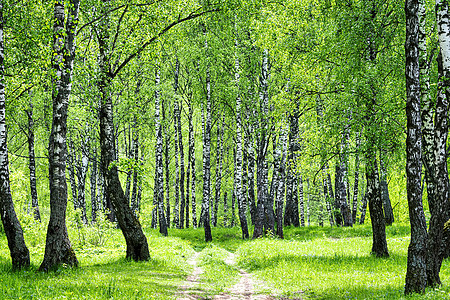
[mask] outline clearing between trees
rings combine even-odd
[[[389,258],[380,259],[370,254],[371,246],[371,225],[356,226],[352,228],[308,227],[301,228],[287,227],[284,240],[266,238],[242,241],[239,228],[212,228],[214,239],[212,243],[204,243],[202,229],[170,229],[168,238],[161,236],[157,230],[146,229],[151,259],[145,263],[125,260],[125,247],[120,230],[110,227],[106,221],[101,227],[83,227],[69,226],[69,233],[80,264],[79,268],[62,268],[50,273],[37,271],[45,244],[45,225],[31,223],[25,227],[24,234],[30,247],[31,269],[15,272],[11,271],[11,263],[4,235],[0,240],[0,299],[198,299],[364,299],[448,299],[450,295],[449,283],[450,279],[449,262],[445,259],[442,269],[443,287],[438,289],[428,289],[425,295],[404,296],[405,271],[409,238],[409,225],[394,225],[387,228],[387,239],[391,254]]]

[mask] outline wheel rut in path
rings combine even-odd
[[[256,290],[261,290],[270,291],[270,288],[263,282],[254,278],[252,274],[250,274],[244,270],[240,269],[239,281],[225,292],[214,296],[205,297],[207,296],[201,294],[206,292],[201,289],[201,284],[199,276],[204,271],[198,266],[198,261],[199,253],[197,252],[188,262],[189,264],[194,266],[194,270],[187,278],[185,284],[181,288],[181,296],[176,299],[179,300],[203,299],[226,300],[232,300],[236,299],[251,300],[272,300],[277,298],[269,295],[257,293]],[[226,264],[231,266],[235,265],[235,255],[229,251],[228,257],[224,260]]]

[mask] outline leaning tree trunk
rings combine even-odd
[[[22,228],[16,215],[11,193],[9,175],[9,167],[7,143],[6,112],[5,82],[4,45],[4,26],[3,11],[4,5],[3,0],[0,0],[0,208],[3,227],[6,234],[12,262],[13,269],[18,269],[30,266],[30,258],[29,251],[25,243]]]
[[[407,192],[411,230],[411,240],[408,249],[407,267],[405,289],[405,294],[420,293],[424,293],[427,281],[426,267],[427,233],[427,227],[422,202],[421,175],[422,166],[421,151],[421,127],[420,104],[420,93],[418,46],[418,9],[419,5],[418,0],[406,0],[405,4],[406,26],[406,41],[405,45],[406,61],[405,71],[406,77],[406,109],[407,123],[406,156]]]
[[[126,198],[119,179],[114,137],[113,108],[111,93],[112,78],[111,78],[109,62],[109,48],[108,19],[107,15],[109,0],[103,0],[103,4],[100,13],[106,15],[100,22],[97,35],[99,47],[99,57],[98,61],[100,73],[99,75],[98,84],[101,97],[101,103],[99,116],[100,122],[100,138],[102,171],[105,178],[106,192],[106,197],[110,200],[121,230],[124,236],[127,245],[126,258],[138,261],[150,259],[148,244],[139,221],[133,213]]]
[[[31,204],[33,209],[33,215],[35,220],[41,222],[40,210],[39,209],[37,190],[36,177],[36,172],[35,155],[34,144],[35,140],[34,131],[33,106],[31,99],[29,105],[29,109],[26,111],[28,119],[28,134],[27,138],[28,142],[29,158],[30,183],[31,200]]]
[[[52,95],[53,105],[53,114],[52,129],[49,141],[49,176],[50,198],[50,217],[47,234],[44,258],[39,270],[46,271],[64,264],[70,266],[78,266],[78,261],[72,247],[68,235],[66,224],[67,192],[66,175],[65,175],[67,151],[66,139],[67,125],[67,115],[68,103],[71,90],[71,83],[74,57],[75,53],[75,32],[78,21],[79,1],[75,0],[70,1],[69,14],[67,18],[66,28],[64,28],[65,13],[63,0],[56,0],[54,4],[53,62],[53,68],[55,72],[54,87]],[[66,35],[62,37],[61,33],[65,31]]]

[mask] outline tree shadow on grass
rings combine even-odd
[[[10,262],[0,257],[0,299],[15,299],[19,297],[23,299],[52,299],[57,298],[80,299],[155,299],[166,299],[174,296],[177,292],[179,286],[185,279],[185,271],[181,268],[173,270],[167,268],[160,262],[156,261],[142,262],[138,263],[121,259],[107,263],[75,268],[66,268],[62,267],[51,273],[37,272],[37,266],[32,266],[29,270],[18,272],[10,272]]]

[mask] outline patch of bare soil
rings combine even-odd
[[[253,300],[267,300],[276,299],[268,295],[260,294],[255,293],[255,286],[258,286],[258,289],[262,289],[267,290],[268,288],[264,283],[258,280],[254,279],[252,275],[241,269],[240,270],[240,278],[238,282],[234,286],[230,288],[228,292],[217,295],[212,299],[219,300],[244,299]],[[235,265],[235,255],[230,252],[229,255],[225,261],[228,265]]]
[[[192,273],[187,277],[185,282],[180,288],[179,297],[178,295],[177,300],[186,300],[201,299],[205,299],[200,295],[205,292],[200,289],[200,285],[199,276],[203,273],[203,269],[198,266],[198,258],[201,252],[197,252],[189,259],[188,264],[194,267]]]
[[[259,300],[273,300],[278,298],[258,292],[259,291],[270,291],[271,289],[263,282],[254,278],[253,275],[241,269],[239,281],[226,292],[214,296],[212,299],[216,300]],[[197,265],[197,260],[200,253],[196,253],[190,260],[189,263],[195,267],[192,274],[187,277],[186,282],[181,288],[181,296],[176,299],[179,300],[206,299],[211,299],[201,295],[203,291],[199,289],[201,283],[199,280],[199,275],[204,271],[199,267]],[[224,261],[229,265],[235,265],[235,255],[230,252],[228,257]]]

